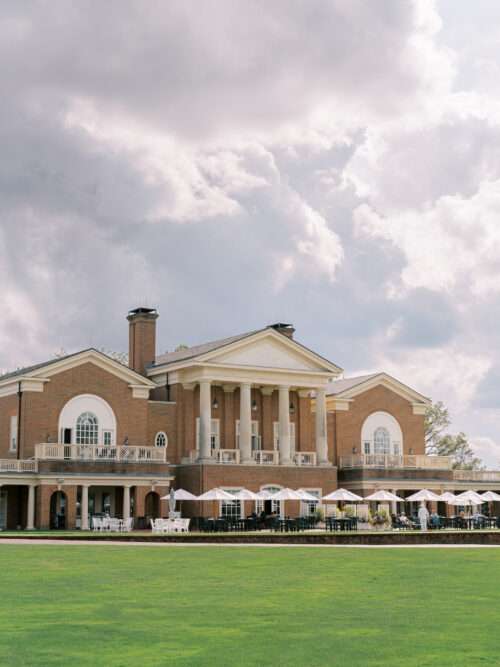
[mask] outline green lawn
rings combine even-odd
[[[151,667],[162,665],[190,667],[205,666],[368,667],[383,666],[426,667],[500,665],[500,549],[374,549],[322,548],[90,546],[0,545],[0,665],[50,667],[122,666]]]

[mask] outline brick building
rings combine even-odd
[[[124,518],[135,516],[137,527],[168,512],[167,503],[160,499],[172,485],[199,494],[216,486],[228,489],[303,488],[321,496],[342,486],[364,495],[380,487],[395,490],[400,496],[425,486],[437,490],[461,490],[470,486],[470,478],[453,472],[447,459],[425,456],[424,413],[430,400],[384,373],[340,380],[342,369],[294,339],[293,326],[280,323],[232,337],[156,356],[156,310],[141,307],[129,312],[129,367],[92,348],[0,376],[0,528],[89,527],[89,516],[104,513]],[[252,509],[242,503],[219,507],[212,503],[185,503],[186,514],[247,513]],[[309,507],[290,504],[286,513],[307,512]],[[495,488],[489,480],[475,480],[477,489]]]

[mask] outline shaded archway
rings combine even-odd
[[[50,529],[65,529],[67,520],[67,495],[62,491],[56,491],[51,495],[50,504]]]
[[[148,525],[150,519],[155,519],[160,517],[160,497],[158,493],[151,491],[146,495],[145,500],[145,518]]]

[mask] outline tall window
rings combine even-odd
[[[375,430],[374,436],[374,444],[375,454],[380,454],[385,455],[390,454],[390,437],[389,432],[385,427],[380,427]]]
[[[210,437],[212,450],[220,448],[220,419],[211,419],[211,432]],[[196,419],[196,447],[199,451],[200,441],[200,419],[198,416]]]
[[[242,517],[242,509],[243,509],[241,501],[235,499],[234,501],[221,501],[220,508],[220,513],[222,517],[238,519]],[[233,493],[237,490],[233,488],[229,489],[223,489],[229,493]]]
[[[99,427],[97,418],[93,413],[85,412],[78,417],[76,425],[76,444],[94,445],[98,444]]]
[[[295,446],[296,441],[295,422],[290,421],[290,450],[292,455],[295,453],[296,445]],[[275,421],[277,422],[273,422],[273,446],[274,450],[279,450],[279,421]]]
[[[158,432],[155,438],[155,446],[158,447],[165,448],[167,445],[167,437],[165,433],[163,432]]]
[[[17,415],[15,415],[10,417],[10,432],[9,447],[9,451],[13,452],[17,452],[17,438],[18,424]]]
[[[259,424],[258,420],[251,420],[251,447],[252,451],[256,451],[261,449],[261,438],[259,435]],[[235,423],[236,449],[239,449],[240,433],[240,420],[238,419]]]

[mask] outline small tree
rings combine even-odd
[[[425,431],[426,453],[430,455],[447,456],[452,457],[452,467],[456,469],[475,470],[480,469],[484,466],[480,458],[476,457],[467,437],[463,432],[453,435],[445,432],[451,423],[448,410],[441,401],[440,401],[428,407],[425,417]]]

